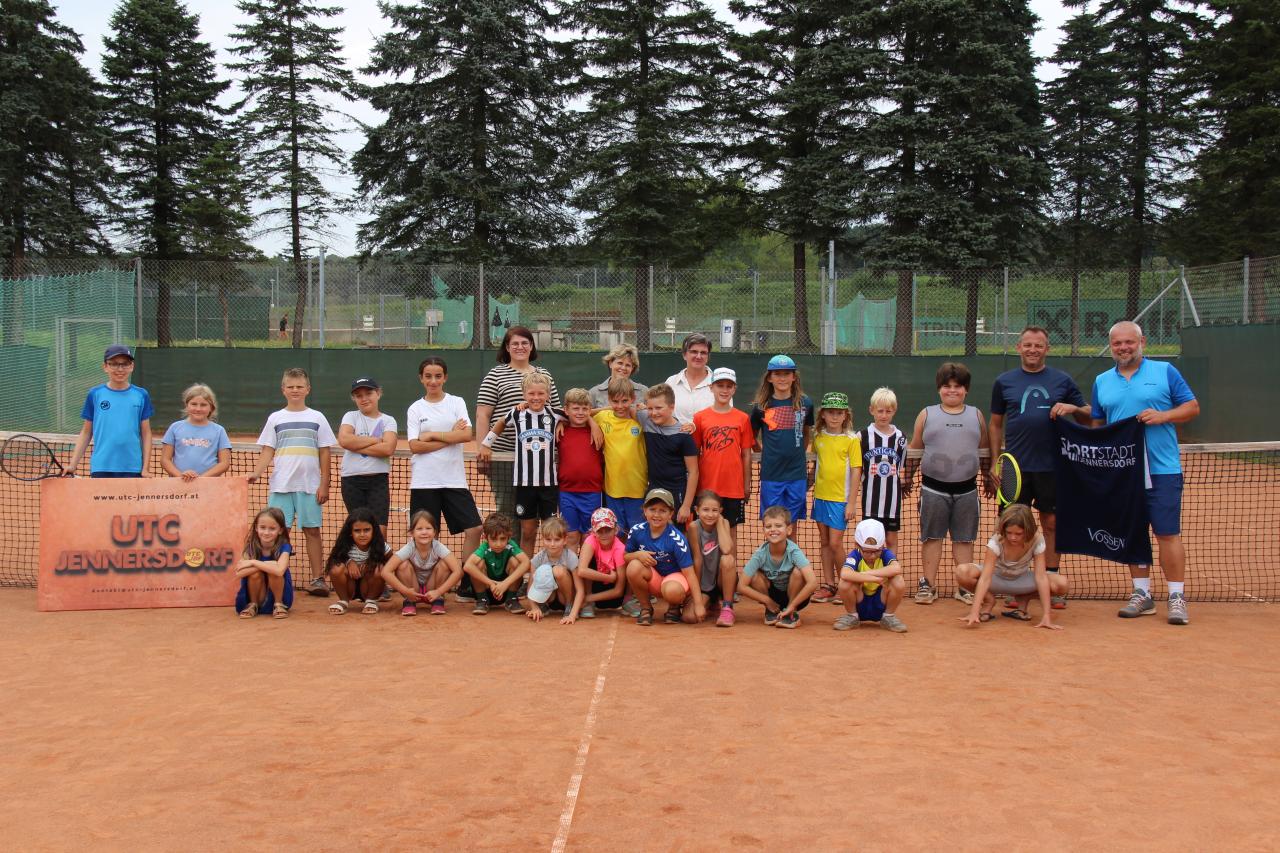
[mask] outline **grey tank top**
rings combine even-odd
[[[978,471],[978,449],[981,437],[981,431],[977,409],[966,405],[961,413],[951,414],[944,411],[940,405],[927,407],[923,438],[925,447],[921,467],[922,476],[946,483],[957,483],[973,480]]]

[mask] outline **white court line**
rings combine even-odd
[[[1258,597],[1223,583],[1212,577],[1207,577],[1203,579],[1214,583],[1250,601],[1265,604],[1269,604],[1274,603],[1267,599]]]
[[[616,636],[620,616],[612,619],[612,625],[588,709],[583,732],[578,747],[574,765],[574,770],[567,787],[563,810],[560,817],[558,833],[551,847],[552,853],[564,853],[570,830],[596,722],[598,707],[602,697]]]

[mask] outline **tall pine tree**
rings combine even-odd
[[[577,155],[577,206],[587,213],[586,233],[596,246],[633,267],[637,344],[642,350],[650,347],[648,267],[657,262],[688,263],[698,260],[721,238],[713,224],[722,224],[714,201],[723,191],[713,166],[722,154],[721,78],[727,71],[725,60],[726,29],[699,0],[576,0],[568,8],[568,25],[580,34],[574,46],[581,63],[572,91],[587,101],[577,117],[582,149]]]
[[[220,128],[216,99],[229,85],[217,79],[213,48],[199,38],[198,18],[176,0],[125,0],[111,17],[111,34],[104,38],[103,74],[106,78],[111,126],[119,143],[117,180],[124,207],[121,225],[138,250],[163,261],[181,258],[189,251],[191,227],[183,209],[193,196],[192,175],[212,147]],[[156,316],[157,346],[171,346],[171,282],[163,264],[157,283]]]
[[[737,152],[758,191],[763,226],[787,237],[791,241],[797,349],[806,350],[814,347],[809,325],[807,290],[806,243],[821,252],[828,241],[842,234],[849,221],[854,163],[846,159],[846,141],[856,132],[867,109],[866,54],[841,25],[844,0],[799,4],[770,0],[731,0],[730,9],[742,19],[758,21],[762,27],[733,37],[730,42],[739,60],[733,96],[726,101],[747,138]]]
[[[239,0],[238,7],[250,21],[236,26],[231,53],[241,59],[228,67],[241,73],[247,103],[239,118],[239,133],[252,144],[243,161],[256,186],[258,197],[271,203],[263,213],[268,219],[268,232],[287,232],[296,278],[296,302],[294,312],[293,347],[300,347],[308,298],[303,244],[324,235],[334,210],[334,193],[325,183],[324,176],[341,170],[346,157],[334,138],[341,126],[333,101],[353,98],[354,77],[342,62],[340,42],[341,28],[323,24],[342,9],[301,0]]]

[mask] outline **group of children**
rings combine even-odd
[[[397,593],[405,616],[446,613],[446,594],[454,589],[480,616],[496,605],[539,622],[556,609],[565,625],[615,607],[645,626],[653,624],[657,602],[665,602],[664,622],[735,624],[734,600],[744,597],[763,605],[765,625],[794,629],[810,602],[841,604],[844,611],[832,627],[846,631],[867,620],[899,634],[908,630],[896,612],[905,595],[904,573],[894,551],[900,524],[907,439],[893,423],[898,401],[890,388],[878,388],[870,399],[871,424],[855,433],[847,395],[829,391],[815,410],[790,356],[770,358],[747,414],[733,407],[737,374],[726,367],[711,372],[713,403],[684,425],[674,418],[674,391],[665,383],[648,388],[640,400],[629,378],[615,376],[608,384],[608,408],[593,409],[586,389],[567,391],[563,409],[551,407],[549,377],[535,370],[524,377],[522,402],[494,423],[482,442],[487,448],[508,427],[515,432],[514,480],[516,519],[497,511],[481,521],[466,481],[462,447],[474,434],[464,401],[444,392],[448,366],[431,356],[418,367],[425,394],[408,411],[413,470],[408,543],[396,551],[387,541],[390,460],[399,438],[395,419],[379,411],[381,387],[367,376],[351,383],[355,410],[344,415],[336,437],[323,414],[306,406],[310,380],[300,367],[284,371],[281,389],[287,405],[270,415],[258,439],[260,453],[250,483],[271,472],[269,505],[255,516],[236,570],[238,615],[287,617],[293,602],[289,533],[296,519],[306,539],[314,594],[337,594],[329,612],[339,616],[355,605],[370,615]],[[110,381],[90,392],[71,471],[93,438],[92,476],[144,476],[151,404],[145,391],[128,383],[134,358],[126,347],[111,347],[103,361]],[[956,580],[976,595],[969,623],[989,620],[993,593],[1048,601],[1061,577],[1045,578],[1042,540],[1031,514],[1005,511],[984,566],[959,565]],[[183,392],[185,416],[164,433],[163,469],[185,479],[222,474],[231,466],[227,432],[213,421],[218,401],[209,387],[198,383]],[[329,498],[331,447],[342,447],[341,492],[348,515],[326,559],[320,534],[323,506]],[[765,541],[747,556],[735,538],[752,485],[752,450],[761,452],[759,495]],[[795,542],[795,523],[811,516],[820,532],[821,556],[816,568]],[[465,533],[461,559],[439,541],[442,514],[453,533]],[[812,506],[807,506],[810,450],[815,456]],[[844,533],[857,516],[853,550],[845,554]],[[121,437],[129,416],[135,425],[132,442]]]

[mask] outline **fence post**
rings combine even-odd
[[[306,312],[309,319],[314,317],[313,302],[315,289],[312,285],[312,259],[309,255],[307,258],[307,291],[304,303],[306,307]],[[304,322],[300,331],[302,340],[305,344],[306,336],[306,327]],[[297,318],[294,319],[296,324]]]
[[[136,335],[135,346],[139,346],[143,338],[143,290],[142,259],[138,256],[135,260],[135,295],[136,303],[135,307],[136,313],[135,323],[136,329]]]
[[[489,341],[489,332],[487,302],[486,296],[484,262],[479,262],[478,287],[479,312],[473,312],[478,327],[472,331],[480,339],[480,350],[487,349]]]
[[[1246,324],[1249,323],[1250,271],[1250,257],[1246,255],[1242,260],[1242,323]]]
[[[378,299],[378,342],[379,348],[384,348],[385,319],[385,293],[380,293]]]
[[[322,246],[319,250],[318,272],[317,317],[319,325],[319,347],[324,350],[326,341],[325,335],[325,250]]]
[[[918,285],[916,272],[913,270],[911,274],[911,354],[916,354],[917,346],[918,342],[915,329],[915,324],[917,315],[918,297]]]
[[[1009,303],[1008,299],[1009,293],[1009,270],[1006,265],[1003,269],[1003,311],[1004,315],[1002,341],[1002,353],[1007,356],[1007,347],[1009,328]]]

